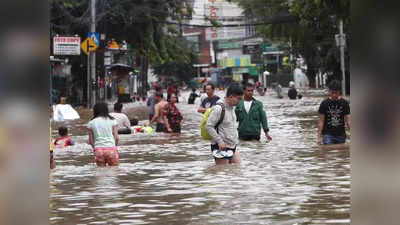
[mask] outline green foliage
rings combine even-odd
[[[183,11],[186,0],[97,0],[97,21],[96,29],[100,32],[106,34],[109,39],[113,38],[119,41],[125,40],[131,44],[135,56],[142,56],[148,59],[151,64],[160,68],[165,64],[168,68],[173,62],[178,64],[187,63],[191,63],[192,56],[190,51],[178,44],[178,28],[168,23],[171,18],[179,22],[188,13],[193,11],[190,7],[186,6],[186,12]],[[90,22],[89,0],[84,1],[78,0],[49,0],[51,13],[50,21],[51,27],[51,34],[77,34],[83,37],[86,36]]]
[[[279,40],[291,43],[291,53],[297,56],[302,56],[305,60],[309,68],[308,75],[311,81],[314,79],[315,74],[319,69],[323,72],[330,72],[337,73],[339,63],[338,50],[336,46],[334,35],[339,32],[338,28],[339,20],[343,18],[344,24],[344,32],[349,40],[351,35],[350,28],[350,0],[294,0],[288,1],[266,0],[232,0],[244,8],[246,15],[254,17],[256,23],[263,23],[269,21],[274,17],[278,22],[281,15],[288,15],[298,19],[297,23],[275,23],[263,25],[257,27],[257,32],[267,40]],[[346,64],[349,65],[349,57],[347,51]]]

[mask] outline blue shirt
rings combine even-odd
[[[201,104],[202,107],[205,108],[209,108],[217,104],[215,103],[220,99],[219,97],[215,95],[216,96],[214,96],[211,98],[205,98]]]

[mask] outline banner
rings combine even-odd
[[[55,36],[53,39],[53,54],[56,55],[80,55],[81,49],[80,51],[81,45],[81,38],[79,37],[63,36],[65,37],[59,36]]]

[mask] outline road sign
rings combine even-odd
[[[78,36],[74,37],[62,36],[55,36],[53,39],[53,44],[54,42],[53,49],[53,54],[56,55],[80,55],[80,44],[81,38]]]
[[[81,48],[84,53],[88,55],[90,52],[95,51],[98,47],[94,41],[90,38],[85,39],[81,44]]]
[[[98,46],[100,46],[100,34],[95,32],[88,32],[88,37],[92,39],[96,44]]]

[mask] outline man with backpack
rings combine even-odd
[[[236,119],[234,108],[241,100],[243,95],[243,91],[241,87],[237,84],[233,84],[228,88],[225,99],[218,100],[216,105],[212,107],[210,114],[206,123],[206,130],[208,134],[211,138],[211,150],[215,160],[216,165],[226,164],[233,163],[239,163],[240,161],[239,155],[236,149],[239,142],[237,130]]]

